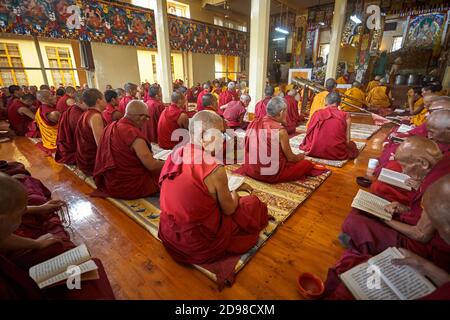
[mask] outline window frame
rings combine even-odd
[[[50,68],[52,68],[51,65],[51,60],[56,60],[58,66],[58,70],[52,69],[51,70],[51,75],[55,86],[59,85],[55,79],[53,71],[59,71],[61,78],[62,84],[65,86],[71,85],[74,86],[76,85],[75,76],[74,70],[66,70],[68,69],[62,67],[61,62],[61,60],[67,61],[70,69],[73,69],[72,58],[71,54],[70,53],[70,49],[66,47],[52,46],[45,45],[45,50]],[[66,84],[66,80],[64,72],[66,72],[66,71],[70,72],[72,82],[71,84],[67,83]],[[56,58],[50,58],[47,50],[51,48],[54,49]],[[61,58],[59,52],[60,48],[67,51],[67,58]]]
[[[13,78],[14,85],[29,85],[29,81],[27,73],[24,66],[22,55],[20,49],[20,47],[18,43],[6,42],[0,42],[0,45],[3,45],[5,50],[5,54],[0,54],[0,57],[6,58],[8,62],[8,66],[13,69],[6,69],[11,72],[12,80]],[[19,71],[23,72],[24,74],[26,83],[24,84],[19,84],[17,80],[16,74],[16,68],[15,70],[14,67],[12,63],[12,58],[16,58],[20,59],[22,69],[17,69]],[[13,45],[17,47],[17,49],[18,55],[14,55],[10,54],[8,49],[8,45]],[[4,83],[2,78],[0,74],[0,85],[4,87]],[[2,73],[5,70],[1,70]]]

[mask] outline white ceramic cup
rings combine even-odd
[[[369,169],[374,169],[378,166],[379,162],[378,159],[369,159],[368,166]]]

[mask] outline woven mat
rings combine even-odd
[[[381,129],[381,126],[367,124],[353,123],[352,122],[351,129],[351,138],[354,139],[366,140],[370,139],[373,135]],[[303,131],[306,132],[306,125],[301,125],[296,128]]]
[[[234,267],[235,273],[239,272],[274,233],[278,226],[288,219],[291,214],[331,175],[331,170],[319,176],[313,177],[308,177],[302,181],[276,184],[272,185],[260,182],[250,178],[246,177],[244,181],[254,188],[253,194],[257,196],[260,200],[267,204],[269,213],[275,219],[270,221],[267,227],[261,231],[257,244],[246,253],[242,255]],[[144,228],[154,237],[159,240],[158,236],[160,211],[158,197],[152,197],[133,200],[123,200],[110,198],[106,198]],[[95,189],[96,187],[92,177],[86,177],[77,167],[65,165],[70,170],[79,178]],[[198,265],[193,266],[214,281],[218,280],[216,275],[208,270]],[[226,167],[228,174],[239,167],[236,165]]]

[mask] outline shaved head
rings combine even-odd
[[[336,80],[332,78],[330,78],[326,80],[325,85],[326,89],[329,91],[331,91],[335,89],[336,85]]]
[[[450,175],[446,175],[438,180],[429,187],[427,189],[423,197],[422,203],[424,210],[441,237],[446,243],[450,245]]]
[[[205,110],[199,112],[195,114],[189,124],[189,131],[191,138],[191,142],[200,146],[205,138],[204,133],[211,129],[215,129],[221,132],[224,128],[223,119],[217,114],[214,112]],[[197,129],[201,126],[201,130]],[[210,139],[211,134],[209,134]]]
[[[439,110],[432,113],[427,120],[426,124],[428,133],[428,137],[437,143],[450,144],[450,108],[445,110]]]
[[[46,104],[53,105],[55,102],[55,98],[49,90],[41,90],[37,92],[36,96],[38,100],[39,101],[44,104]]]
[[[138,100],[133,100],[129,102],[126,107],[125,115],[148,114],[148,108],[146,104],[142,101]]]
[[[71,96],[72,96],[76,93],[76,89],[74,87],[70,86],[68,86],[68,88],[67,86],[65,90],[66,94],[67,94]]]
[[[11,235],[19,226],[21,222],[21,217],[25,210],[27,205],[27,194],[25,189],[19,181],[3,173],[0,173],[0,190],[3,190],[0,193],[0,241],[5,239]]]

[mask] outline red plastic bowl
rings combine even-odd
[[[300,293],[304,298],[309,299],[319,299],[324,292],[324,283],[320,278],[313,274],[305,272],[299,275],[297,282],[298,282],[298,288]]]

